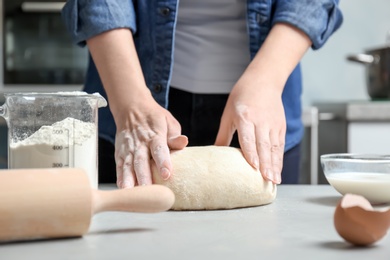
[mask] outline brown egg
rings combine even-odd
[[[362,196],[350,194],[345,194],[337,206],[334,215],[334,224],[336,229],[340,236],[344,238],[347,241],[358,246],[366,246],[374,243],[384,237],[390,227],[390,209],[384,211],[382,210],[375,210],[368,201]]]

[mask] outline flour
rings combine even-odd
[[[16,169],[19,168],[42,168],[67,167],[82,168],[87,174],[93,188],[97,188],[98,184],[97,173],[97,130],[95,124],[68,117],[61,121],[55,123],[49,126],[43,126],[37,131],[27,138],[21,141],[11,142],[9,152],[10,162],[10,168]]]

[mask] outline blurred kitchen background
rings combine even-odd
[[[304,85],[303,99],[304,109],[303,121],[306,127],[305,137],[303,141],[301,183],[327,183],[320,168],[319,155],[327,153],[353,152],[366,153],[390,153],[387,149],[390,145],[390,100],[382,99],[373,101],[368,94],[366,84],[366,66],[346,60],[347,55],[363,53],[367,50],[386,46],[388,33],[390,33],[390,1],[386,0],[367,1],[363,0],[341,0],[340,4],[344,17],[344,24],[330,39],[322,49],[308,52],[302,62]],[[4,102],[3,93],[25,91],[61,91],[80,90],[87,63],[87,50],[75,46],[66,32],[60,16],[60,10],[65,2],[45,0],[36,1],[2,0],[0,7],[2,15],[0,22],[1,33],[0,46],[0,102]],[[7,128],[4,120],[0,117],[0,168],[7,168]]]

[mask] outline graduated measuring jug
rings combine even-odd
[[[5,93],[5,102],[0,108],[0,116],[5,118],[8,128],[8,168],[12,169],[29,168],[60,168],[64,167],[81,168],[87,173],[92,187],[97,189],[98,183],[98,152],[97,148],[98,136],[98,108],[108,105],[106,100],[98,94],[88,94],[84,92],[74,91],[76,92],[36,93]]]

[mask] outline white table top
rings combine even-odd
[[[277,199],[272,204],[259,207],[232,210],[212,211],[167,212],[150,214],[107,212],[98,214],[93,217],[89,233],[81,238],[64,239],[16,243],[0,244],[0,259],[157,259],[161,260],[188,259],[290,259],[355,259],[390,259],[390,234],[369,248],[354,247],[343,241],[336,232],[333,225],[333,214],[337,203],[341,197],[333,188],[327,185],[279,185]]]

